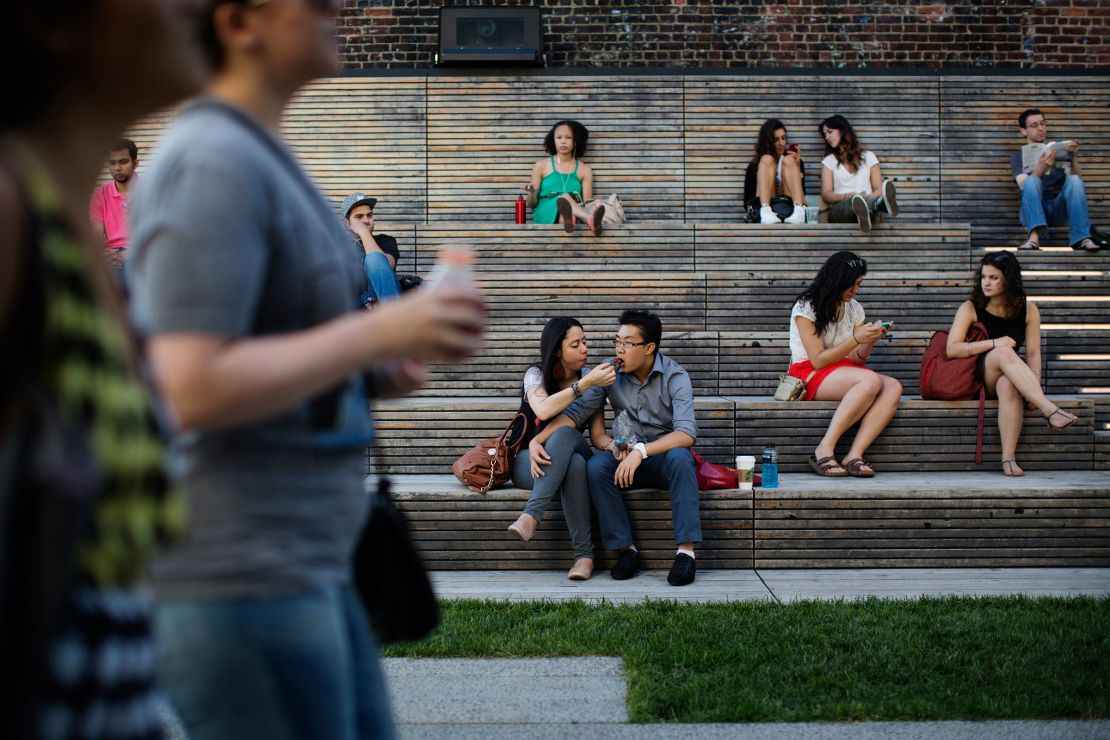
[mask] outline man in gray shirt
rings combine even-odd
[[[605,548],[622,552],[610,575],[619,581],[633,577],[640,568],[640,554],[635,546],[622,491],[631,487],[668,489],[670,496],[673,528],[678,549],[667,582],[679,587],[693,582],[696,573],[694,547],[701,539],[699,504],[695,465],[690,450],[697,438],[692,385],[687,372],[673,360],[658,351],[663,325],[658,317],[642,310],[626,310],[620,317],[615,351],[623,366],[612,386],[588,388],[551,426],[582,423],[609,399],[615,414],[626,411],[638,441],[629,449],[593,456],[586,464],[590,495],[598,512]]]

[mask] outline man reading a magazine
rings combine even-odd
[[[1100,248],[1091,238],[1091,227],[1085,190],[1078,156],[1079,142],[1069,141],[1064,147],[1047,145],[1047,126],[1044,114],[1036,108],[1023,111],[1018,118],[1020,134],[1026,138],[1028,144],[1020,151],[1014,152],[1011,158],[1012,173],[1021,192],[1021,220],[1028,233],[1027,239],[1018,249],[1039,249],[1041,232],[1049,225],[1057,226],[1066,222],[1069,227],[1069,243],[1073,249],[1094,251]],[[1060,165],[1070,162],[1070,174]]]

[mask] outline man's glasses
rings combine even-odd
[[[1026,128],[1046,128],[1046,121],[1036,121],[1038,122],[1027,123]]]
[[[628,348],[646,345],[647,341],[641,342],[634,342],[629,340],[625,340],[615,336],[614,341],[615,348]]]
[[[864,269],[866,268],[866,260],[860,258],[850,260],[846,263],[849,268],[855,269],[859,268]]]

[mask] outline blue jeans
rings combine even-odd
[[[395,732],[373,637],[357,597],[349,587],[336,585],[321,591],[271,599],[161,603],[155,611],[155,632],[159,653],[159,678],[192,740],[241,740],[247,738],[290,740],[394,738]]]
[[[1048,226],[1057,226],[1067,222],[1069,226],[1069,244],[1073,245],[1090,236],[1091,227],[1084,183],[1078,175],[1069,175],[1060,193],[1052,200],[1048,200],[1043,197],[1043,184],[1040,177],[1030,175],[1024,182],[1021,194],[1021,221],[1028,232]]]
[[[372,299],[382,301],[397,297],[400,291],[396,275],[385,254],[380,252],[365,254],[363,261],[363,266],[367,281],[367,290],[361,295],[361,302],[363,306],[368,305]]]
[[[635,474],[632,487],[665,489],[669,491],[675,543],[700,542],[701,532],[696,473],[693,458],[688,448],[674,448],[663,454],[650,457],[642,462]],[[619,463],[610,453],[594,455],[587,463],[587,476],[590,494],[598,513],[600,528],[604,545],[609,551],[622,549],[634,544],[623,491],[617,487],[613,478]]]

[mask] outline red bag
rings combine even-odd
[[[738,473],[736,469],[708,462],[695,451],[690,450],[696,466],[698,491],[728,489],[737,489],[739,485]]]
[[[975,378],[975,370],[979,355],[960,358],[948,358],[946,348],[949,335],[949,330],[939,330],[934,333],[924,354],[920,367],[919,380],[921,397],[926,400],[970,400],[978,396],[979,402],[976,454],[976,464],[981,464],[986,393],[985,386]],[[975,322],[969,327],[965,341],[970,342],[989,340],[986,328],[981,322]]]

